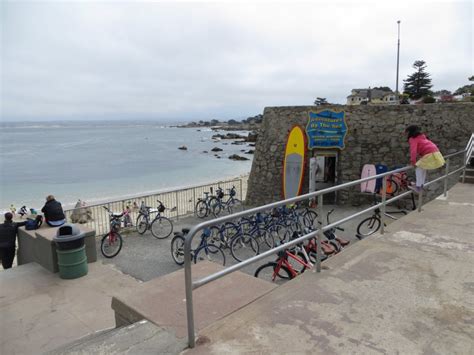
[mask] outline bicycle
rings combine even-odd
[[[149,228],[153,236],[158,239],[164,239],[171,235],[173,231],[173,225],[172,221],[168,218],[162,215],[166,209],[163,203],[159,200],[157,200],[158,206],[156,209],[146,206],[142,203],[136,223],[136,229],[139,234],[144,234]],[[151,215],[155,215],[153,219],[151,221]]]
[[[235,185],[231,189],[227,189],[229,197],[226,201],[222,201],[225,195],[221,187],[216,190],[216,196],[210,198],[209,205],[212,213],[216,218],[223,210],[227,210],[228,214],[233,214],[233,207],[241,203],[241,201],[235,198],[236,192]]]
[[[357,232],[356,237],[360,240],[375,233],[380,229],[381,225],[381,212],[379,208],[374,210],[373,215],[367,218],[360,222],[357,228]],[[385,212],[384,215],[394,220],[399,219],[387,212]],[[408,213],[405,211],[393,211],[390,213],[400,213],[405,215]],[[388,224],[384,223],[384,228]]]
[[[101,242],[101,252],[105,258],[112,258],[116,256],[122,250],[123,240],[119,232],[122,222],[122,217],[123,217],[129,214],[129,210],[126,210],[121,213],[115,213],[111,211],[105,206],[102,207],[109,213],[109,218],[110,230],[102,237]]]
[[[210,193],[208,192],[204,192],[205,197],[203,198],[198,198],[198,200],[195,206],[195,213],[198,218],[203,218],[207,217],[210,211],[210,207],[209,203],[213,196],[208,196],[211,192],[212,195],[212,187]]]
[[[277,252],[277,260],[269,262],[259,267],[254,273],[254,277],[260,278],[280,283],[287,280],[292,279],[301,274],[307,269],[311,269],[314,265],[309,261],[309,257],[304,248],[299,247],[293,249],[291,252],[287,249]],[[291,259],[295,264],[290,263]]]
[[[191,250],[191,258],[196,264],[198,260],[205,260],[212,261],[225,266],[225,262],[226,260],[225,255],[221,248],[212,243],[207,242],[211,235],[210,228],[205,228],[202,233],[200,242],[197,248]],[[175,232],[175,235],[171,242],[171,255],[176,264],[180,265],[184,265],[184,250],[185,236],[189,233],[189,229],[183,227],[182,232]]]
[[[275,244],[274,235],[279,235],[276,227],[268,225],[265,221],[267,216],[266,216],[261,213],[257,213],[254,219],[242,219],[235,227],[234,232],[230,231],[227,234],[232,235],[230,243],[230,248],[231,254],[236,261],[240,262],[251,256],[259,254],[261,248],[266,246],[269,248],[273,248]]]
[[[375,233],[380,229],[381,223],[381,210],[378,208],[374,210],[374,211],[372,216],[366,218],[359,223],[357,230],[356,237],[360,240]],[[393,220],[399,219],[391,214],[402,214],[406,216],[407,212],[403,210],[399,210],[397,211],[391,211],[389,212],[385,211],[384,215],[388,217]],[[377,204],[377,198],[375,193],[373,196],[373,205]],[[384,223],[384,227],[388,224]],[[412,196],[413,199],[413,193]]]
[[[413,185],[414,183],[413,179],[408,176],[406,172],[399,172],[401,173],[396,173],[390,176],[389,180],[386,182],[390,182],[391,187],[391,191],[390,195],[394,196],[409,190],[409,186]],[[414,195],[413,193],[410,195],[412,204],[412,210],[416,210],[416,205]],[[398,200],[397,202],[397,206],[400,206]],[[394,169],[401,168],[399,167],[395,167]]]
[[[333,246],[336,254],[340,252],[345,247],[350,244],[350,241],[339,237],[336,234],[336,230],[343,231],[344,231],[344,229],[340,227],[335,227],[330,229],[323,232],[324,236],[325,236],[329,243],[329,244]],[[330,223],[330,215],[334,212],[334,208],[327,213],[327,225],[331,224]]]

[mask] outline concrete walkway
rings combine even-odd
[[[121,292],[136,289],[140,282],[108,266],[97,263],[88,264],[89,272],[87,276],[72,280],[63,280],[34,262],[0,272],[0,354],[10,355],[17,354],[41,354],[95,332],[115,327],[115,317],[111,305],[112,295]]]
[[[356,244],[325,263],[329,268],[321,273],[308,272],[272,291],[249,305],[199,332],[198,345],[186,353],[195,354],[253,353],[258,354],[290,353],[329,354],[474,354],[474,185],[459,184],[450,190],[447,199],[439,198],[427,204],[421,214],[414,212],[390,225],[385,235],[375,235]]]

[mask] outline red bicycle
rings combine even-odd
[[[109,215],[110,226],[110,230],[102,237],[101,244],[101,251],[104,257],[108,258],[112,258],[116,256],[121,250],[123,243],[122,237],[119,233],[122,223],[122,216],[125,220],[130,219],[129,214],[130,210],[127,209],[121,213],[115,213],[109,210],[107,207],[103,206],[107,211]]]
[[[279,284],[295,277],[302,273],[307,269],[311,269],[313,266],[304,247],[298,246],[290,251],[286,249],[278,252],[278,259],[274,262],[269,262],[261,266],[256,270],[254,275],[255,277],[265,279]]]

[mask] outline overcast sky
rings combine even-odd
[[[388,86],[395,90],[397,38],[397,20],[401,20],[400,89],[408,74],[413,72],[412,64],[416,60],[425,60],[434,85],[433,90],[454,90],[469,83],[467,79],[473,73],[473,1],[426,2],[402,1],[340,2],[227,2],[78,2],[2,1],[0,9],[1,33],[1,106],[2,120],[101,119],[154,119],[163,121],[244,118],[262,113],[265,106],[312,105],[316,96],[325,97],[331,102],[344,103],[352,88]]]

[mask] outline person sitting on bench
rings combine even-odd
[[[46,222],[49,226],[54,227],[63,225],[67,221],[65,216],[60,202],[56,201],[53,195],[49,195],[46,199],[46,202],[44,206],[41,211],[43,212]]]

